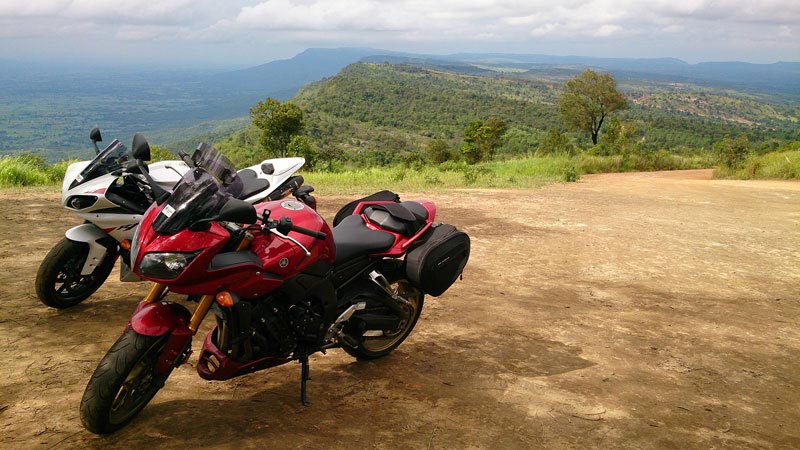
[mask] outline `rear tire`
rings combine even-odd
[[[149,402],[161,388],[172,370],[160,375],[153,371],[169,335],[155,337],[142,335],[128,328],[109,350],[99,364],[88,383],[81,402],[80,409],[81,421],[86,429],[97,434],[108,434],[120,429],[136,416]]]
[[[401,280],[391,285],[397,295],[408,300],[410,305],[402,307],[409,312],[409,317],[406,321],[402,322],[398,328],[390,332],[384,331],[384,336],[369,337],[365,336],[359,346],[355,348],[346,345],[342,347],[346,352],[360,360],[370,360],[379,358],[387,355],[399,346],[410,334],[417,322],[422,310],[424,302],[424,294],[413,286],[406,280]]]
[[[43,261],[38,270],[35,284],[37,296],[45,305],[55,308],[62,309],[77,305],[90,296],[105,282],[113,268],[117,257],[117,252],[115,248],[108,250],[100,265],[90,275],[82,276],[80,272],[89,254],[89,244],[64,238],[52,248]]]

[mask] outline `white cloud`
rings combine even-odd
[[[93,33],[121,41],[141,41],[213,43],[222,41],[252,45],[258,42],[292,42],[295,46],[364,44],[373,46],[402,47],[404,43],[433,43],[472,46],[509,44],[520,48],[525,42],[554,42],[566,47],[570,43],[604,42],[611,48],[622,48],[627,41],[636,46],[643,41],[657,42],[659,47],[665,46],[659,40],[692,47],[698,43],[726,42],[747,43],[755,47],[774,43],[800,57],[800,43],[795,31],[800,20],[800,0],[755,0],[748,2],[733,0],[317,0],[89,0],[0,0],[0,39],[35,37],[46,39],[69,38],[67,30],[98,28]]]

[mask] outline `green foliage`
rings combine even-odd
[[[254,126],[261,130],[260,143],[261,147],[268,153],[283,157],[287,156],[288,146],[294,136],[299,135],[303,130],[305,126],[303,111],[296,105],[289,101],[282,103],[272,98],[267,98],[250,109],[250,114]]]
[[[70,161],[60,163],[56,166],[48,166],[42,157],[38,155],[30,153],[22,153],[14,156],[4,156],[0,157],[0,186],[22,186],[51,185],[59,183],[63,180],[64,172]]]
[[[453,156],[447,143],[441,139],[435,139],[430,141],[425,145],[424,152],[424,157],[425,161],[436,164],[440,164],[453,158]]]
[[[634,124],[620,121],[617,117],[612,116],[607,127],[606,132],[600,143],[592,147],[589,151],[592,154],[609,156],[618,154],[627,157],[641,153],[643,150],[641,144],[634,139],[636,128]]]
[[[800,142],[792,142],[778,147],[776,151],[760,154],[750,154],[741,164],[739,169],[735,169],[722,165],[714,171],[714,176],[720,178],[755,179],[800,179]]]
[[[599,74],[591,70],[585,70],[578,76],[566,82],[565,87],[559,98],[559,110],[563,123],[567,128],[590,133],[593,144],[597,144],[599,132],[605,119],[609,114],[627,107],[627,103],[624,96],[617,89],[616,82],[610,74]]]
[[[293,136],[287,147],[287,156],[299,156],[305,158],[305,163],[304,167],[308,170],[313,170],[317,165],[319,157],[319,152],[313,145],[307,136],[295,135],[297,136]]]
[[[566,182],[576,182],[578,179],[578,175],[575,166],[570,166],[563,172],[561,181]]]
[[[493,150],[494,159],[517,158],[556,151],[572,153],[587,149],[592,153],[613,155],[623,152],[628,155],[626,165],[638,165],[637,158],[653,159],[652,153],[665,149],[686,156],[709,152],[713,144],[728,135],[747,134],[751,142],[773,142],[767,151],[777,143],[800,137],[796,124],[797,110],[772,105],[780,113],[769,119],[770,127],[757,126],[760,116],[746,118],[749,122],[730,121],[734,112],[723,109],[738,103],[718,101],[719,114],[702,115],[681,111],[686,106],[678,101],[661,105],[658,99],[680,99],[682,90],[710,89],[696,86],[678,87],[627,78],[622,89],[632,98],[631,108],[606,117],[600,134],[615,133],[614,117],[618,117],[626,139],[599,139],[596,147],[584,133],[565,133],[556,141],[545,142],[549,129],[559,127],[558,94],[563,86],[563,71],[554,78],[543,78],[535,72],[480,75],[450,72],[444,67],[358,63],[347,67],[334,77],[305,86],[292,101],[304,109],[307,136],[320,153],[319,166],[328,171],[384,165],[434,163],[444,158],[442,141],[450,151],[450,157],[475,162],[489,158],[467,134],[475,134],[480,127],[465,132],[475,118],[494,117],[506,124],[507,130]],[[259,147],[260,130],[252,125],[219,142],[219,147],[237,163],[245,160],[252,164],[270,156]],[[648,100],[645,96],[658,91],[660,98]],[[738,94],[729,90],[717,96],[725,97]],[[753,114],[769,110],[752,108]]]
[[[178,155],[173,155],[166,147],[162,147],[157,145],[150,145],[151,153],[151,158],[150,162],[155,162],[169,160],[176,160]]]
[[[713,149],[714,153],[717,157],[720,164],[725,168],[731,170],[739,169],[750,151],[749,141],[746,135],[742,135],[735,139],[726,138],[723,140],[714,144]]]
[[[539,145],[540,136],[541,132],[532,132],[516,127],[510,127],[503,136],[503,142],[497,152],[499,157],[509,157],[532,156]]]
[[[540,156],[569,153],[570,150],[568,140],[566,136],[555,128],[550,128],[545,136],[541,141],[537,150],[536,155]]]
[[[507,129],[507,124],[503,121],[495,118],[491,118],[484,122],[479,120],[471,122],[467,127],[464,133],[464,143],[461,147],[461,151],[466,161],[471,164],[486,160],[490,161],[494,159],[494,154],[502,142],[502,138]]]

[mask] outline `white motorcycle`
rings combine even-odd
[[[93,160],[74,163],[67,168],[62,186],[61,205],[86,221],[66,231],[65,237],[52,248],[39,267],[35,284],[37,296],[45,305],[60,309],[74,306],[92,295],[106,281],[117,259],[121,256],[120,281],[141,281],[130,269],[129,252],[132,239],[143,214],[152,202],[167,196],[168,192],[190,168],[185,161],[192,162],[188,155],[182,154],[183,160],[163,161],[147,165],[143,162],[150,160],[150,147],[141,134],[135,134],[131,152],[116,139],[100,152],[97,143],[103,139],[97,127],[89,133],[97,155]],[[303,183],[302,176],[292,176],[306,161],[302,158],[277,158],[238,171],[244,186],[240,199],[253,203],[266,199],[275,200],[296,191]]]

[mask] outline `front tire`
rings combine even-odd
[[[358,347],[342,346],[346,352],[360,360],[371,360],[386,356],[399,346],[410,334],[418,320],[424,304],[424,294],[405,280],[400,280],[391,286],[395,293],[409,302],[402,306],[408,313],[408,319],[402,321],[396,330],[384,330],[380,336],[364,336]]]
[[[171,372],[160,374],[155,373],[155,367],[169,335],[155,337],[142,335],[128,328],[109,350],[99,364],[88,383],[81,402],[80,410],[81,421],[86,429],[97,434],[108,434],[120,429],[136,416],[158,392]]]
[[[113,268],[117,255],[116,249],[110,249],[99,266],[89,275],[84,276],[80,274],[89,252],[89,244],[64,238],[52,248],[43,261],[38,270],[35,284],[37,296],[45,305],[55,308],[62,309],[77,305],[90,296],[105,282]]]

